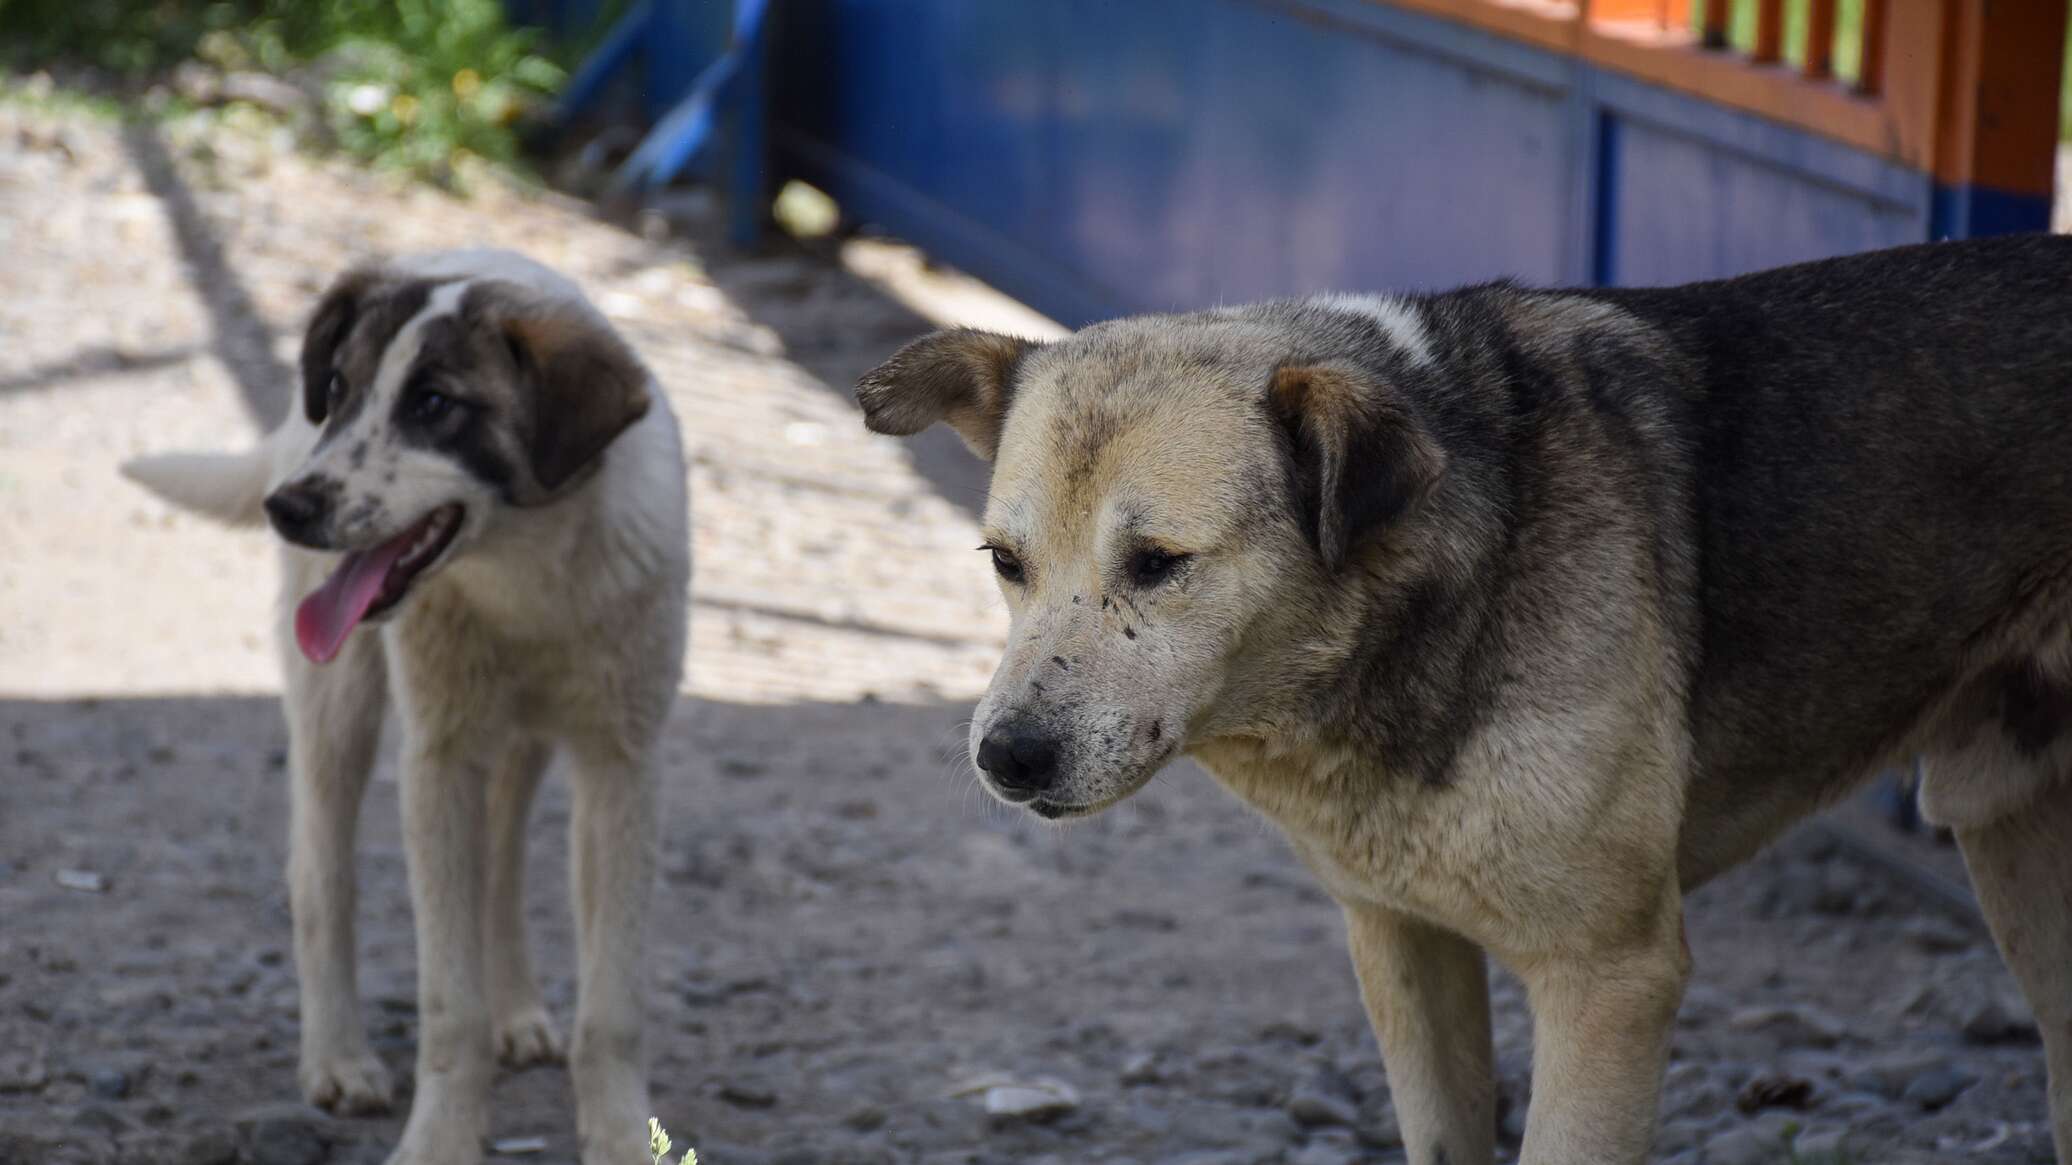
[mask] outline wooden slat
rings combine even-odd
[[[1700,43],[1708,49],[1724,49],[1728,46],[1729,0],[1702,0]]]
[[[2052,190],[2061,62],[2067,16],[2064,3],[1995,4],[1989,21],[1985,0],[1949,0],[1941,43],[1943,54],[1934,172],[1938,181],[1949,185],[1980,186],[2008,193],[2048,197]]]
[[[1657,29],[1679,29],[1689,26],[1689,0],[1586,0],[1586,18],[1596,22],[1640,25]]]
[[[1832,76],[1836,21],[1835,0],[1809,0],[1806,53],[1802,72],[1810,79],[1825,80]]]
[[[1784,0],[1755,0],[1755,47],[1748,55],[1759,65],[1773,65],[1784,59]]]
[[[1878,94],[1898,137],[1891,154],[1916,169],[1927,170],[1932,166],[1939,138],[1938,105],[1943,65],[1941,42],[1943,36],[1944,0],[1889,0],[1885,7]]]
[[[1856,88],[1864,94],[1877,94],[1883,91],[1883,78],[1886,20],[1886,0],[1865,0],[1860,31],[1859,75]]]
[[[1388,0],[1393,6],[1438,16],[1501,34],[1526,43],[1566,53],[1575,52],[1581,22],[1581,6],[1572,0]]]

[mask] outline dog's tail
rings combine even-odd
[[[243,452],[226,454],[174,453],[138,457],[121,464],[120,473],[176,506],[233,526],[257,526],[264,521],[263,499],[267,491],[273,460],[268,446],[263,443]]]

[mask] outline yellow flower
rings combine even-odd
[[[465,102],[471,99],[482,88],[483,82],[479,73],[471,68],[464,68],[453,75],[451,83],[452,89],[456,97]]]
[[[413,124],[418,112],[420,103],[416,97],[408,93],[396,95],[391,103],[391,109],[398,122],[405,126]]]

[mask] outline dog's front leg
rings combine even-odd
[[[410,887],[416,927],[419,980],[420,1025],[415,1094],[402,1140],[388,1165],[469,1165],[480,1160],[493,1067],[490,1016],[485,998],[482,943],[486,848],[485,825],[487,772],[472,760],[479,750],[435,726],[412,725],[406,736],[402,795]]]
[[[1534,1018],[1533,1091],[1520,1165],[1642,1165],[1651,1142],[1672,1027],[1689,973],[1690,959],[1683,938],[1680,900],[1672,884],[1654,918],[1626,943],[1515,960],[1514,969],[1526,986]]]
[[[652,749],[580,740],[573,743],[574,811],[571,823],[572,889],[579,937],[578,1006],[570,1060],[577,1096],[578,1131],[583,1165],[645,1165],[648,1160],[645,1120],[649,1114],[644,1047],[643,985],[646,974],[646,917],[656,865],[656,777]]]
[[[289,878],[301,1020],[298,1076],[304,1095],[311,1103],[344,1115],[386,1111],[393,1088],[386,1068],[369,1048],[359,1010],[355,944],[355,839],[363,795],[373,765],[386,699],[386,682],[379,642],[365,636],[349,642],[330,669],[318,669],[289,644],[283,645],[289,694],[285,704],[290,733],[291,807]]]
[[[1350,948],[1367,1010],[1381,1046],[1396,1113],[1411,1165],[1484,1165],[1493,1160],[1495,1127],[1491,1028],[1484,954],[1462,937],[1377,906],[1354,903],[1345,905]]]

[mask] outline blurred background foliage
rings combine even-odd
[[[0,0],[0,60],[16,71],[68,66],[96,71],[105,80],[134,90],[169,82],[173,100],[245,99],[304,121],[319,141],[369,162],[444,180],[472,157],[508,164],[519,160],[519,126],[528,112],[552,100],[589,36],[549,45],[536,29],[513,26],[500,0]],[[289,83],[267,89],[255,76]]]

